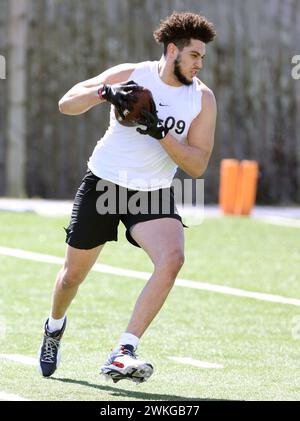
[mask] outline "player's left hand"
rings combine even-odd
[[[154,101],[152,99],[151,104],[151,111],[143,109],[141,113],[143,117],[138,122],[141,126],[146,126],[146,129],[137,128],[136,130],[143,135],[148,135],[158,140],[163,139],[167,134],[168,130],[164,126],[162,121],[158,118],[156,106]]]

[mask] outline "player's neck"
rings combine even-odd
[[[184,85],[178,81],[174,74],[173,66],[172,64],[167,62],[163,55],[159,62],[158,68],[159,76],[164,83],[168,85],[176,87],[180,87]]]

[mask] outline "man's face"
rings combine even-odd
[[[180,52],[180,49],[174,62],[174,74],[179,82],[185,85],[191,85],[193,81],[193,76],[194,78],[202,67],[204,57],[206,52],[206,48],[205,43],[199,40],[192,39],[189,45],[183,48]]]

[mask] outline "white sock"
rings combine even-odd
[[[62,327],[66,316],[64,316],[60,319],[55,319],[51,317],[51,315],[50,314],[47,326],[50,333],[59,330],[61,330]]]
[[[124,332],[121,337],[119,342],[119,346],[123,345],[127,345],[128,344],[133,346],[135,350],[138,346],[139,342],[139,338],[136,336],[130,333]]]

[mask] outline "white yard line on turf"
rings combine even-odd
[[[6,393],[7,392],[0,391],[0,401],[28,401],[28,399],[26,399],[20,396],[14,394]]]
[[[300,228],[300,220],[290,218],[280,217],[270,216],[268,217],[256,217],[256,220],[267,224],[275,225],[285,227],[296,228]]]
[[[189,357],[168,357],[169,359],[182,364],[190,365],[202,368],[213,368],[217,369],[224,368],[224,366],[220,364],[212,363],[207,362],[193,359]]]
[[[182,364],[190,365],[202,368],[216,368],[214,369],[224,368],[224,366],[220,364],[213,363],[197,360],[187,357],[168,357],[168,359],[169,359]],[[13,354],[0,354],[0,359],[3,359],[23,364],[27,365],[36,366],[38,361],[34,358],[21,355]]]
[[[18,362],[27,365],[36,366],[37,364],[37,359],[32,357],[29,357],[17,354],[0,354],[0,359],[5,359],[11,361]]]
[[[236,288],[201,282],[181,279],[177,279],[175,285],[178,286],[195,289],[208,291],[222,294],[243,297],[258,300],[283,304],[298,306],[300,307],[300,299],[283,297],[283,296],[248,291]],[[0,254],[13,257],[29,260],[47,263],[62,264],[65,260],[59,257],[26,251],[18,249],[3,247],[0,246]],[[95,264],[92,270],[98,272],[138,279],[148,280],[152,273],[142,272],[124,269],[101,264]]]

